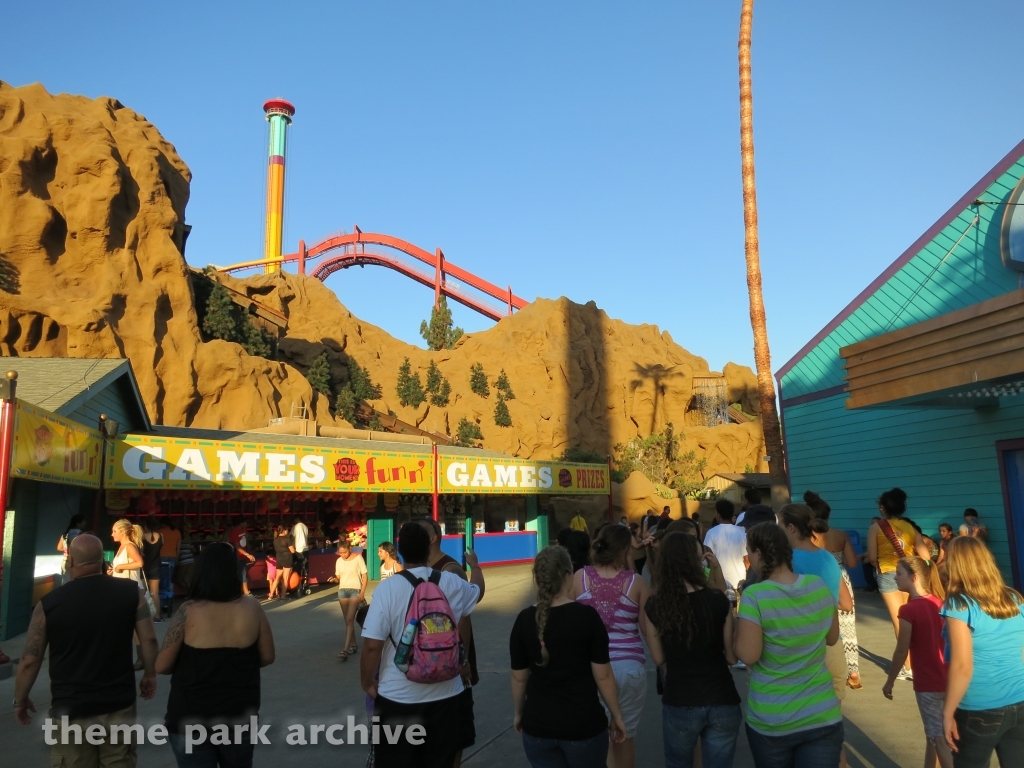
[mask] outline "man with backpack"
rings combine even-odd
[[[451,572],[435,571],[429,567],[430,535],[419,523],[406,523],[399,532],[398,548],[406,568],[377,587],[363,627],[363,647],[361,659],[361,682],[363,690],[375,700],[374,714],[379,720],[381,739],[374,748],[375,768],[451,768],[459,747],[460,698],[464,689],[461,673],[465,651],[459,638],[457,626],[462,617],[471,613],[484,593],[484,579],[476,555],[468,550],[465,557],[472,571],[468,582]],[[403,735],[390,744],[384,727],[422,725],[426,732],[421,744],[413,744]]]

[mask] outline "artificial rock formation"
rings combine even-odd
[[[610,318],[592,303],[540,299],[486,331],[464,336],[452,351],[430,352],[403,343],[353,316],[319,280],[283,273],[222,281],[285,314],[289,324],[276,361],[250,356],[236,343],[202,340],[184,255],[190,174],[186,165],[151,123],[113,99],[48,94],[39,84],[16,89],[0,82],[0,355],[14,356],[130,357],[146,405],[155,423],[236,430],[259,427],[303,404],[321,424],[343,423],[331,415],[329,398],[313,392],[303,374],[318,355],[327,350],[335,386],[345,383],[349,356],[367,369],[384,394],[373,406],[432,432],[453,435],[462,417],[479,424],[487,448],[522,457],[547,458],[574,446],[609,454],[615,445],[673,424],[685,447],[709,458],[705,474],[761,467],[762,441],[758,421],[712,427],[692,426],[693,378],[712,375],[707,364],[651,325],[632,326]],[[397,371],[406,356],[423,381],[432,359],[453,387],[448,406],[401,407],[396,394]],[[729,400],[756,414],[756,384],[750,369],[729,364],[724,373]],[[504,368],[516,397],[507,403],[513,426],[500,428],[493,422],[497,395],[492,383]],[[481,363],[493,386],[488,399],[469,391],[470,366]]]

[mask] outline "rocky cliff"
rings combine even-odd
[[[452,435],[463,417],[479,425],[487,448],[525,457],[548,457],[572,445],[607,453],[616,444],[673,424],[686,446],[708,457],[707,473],[759,468],[763,450],[758,421],[709,427],[694,425],[693,378],[712,375],[706,363],[651,325],[632,326],[611,318],[592,303],[541,299],[484,332],[464,336],[452,351],[430,352],[403,343],[353,316],[320,281],[285,273],[222,281],[286,315],[289,324],[274,361],[248,355],[237,343],[202,339],[184,253],[190,174],[186,165],[151,123],[113,99],[48,94],[39,84],[15,89],[0,82],[0,355],[16,356],[130,357],[151,417],[156,423],[235,429],[265,426],[271,418],[289,413],[291,405],[307,404],[319,423],[342,423],[331,414],[327,397],[313,392],[303,373],[326,350],[336,386],[345,383],[349,357],[365,368],[383,392],[373,407],[432,431]],[[424,381],[431,359],[453,386],[448,406],[402,407],[396,394],[397,370],[406,356]],[[756,383],[749,369],[729,364],[724,372],[728,401],[756,414]],[[516,398],[507,402],[512,425],[500,428],[493,419],[497,395],[492,383],[504,368]],[[481,364],[493,387],[487,399],[469,391],[470,366]]]

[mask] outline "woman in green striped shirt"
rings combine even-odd
[[[774,523],[761,523],[748,530],[747,550],[751,568],[760,575],[761,581],[746,588],[742,593],[735,642],[735,654],[751,669],[746,724],[748,740],[756,768],[826,768],[839,765],[844,735],[840,708],[825,661],[825,645],[834,645],[840,637],[835,598],[820,577],[792,573],[792,550],[784,530]]]

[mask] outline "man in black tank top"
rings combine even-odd
[[[105,576],[101,541],[92,535],[80,534],[70,543],[67,573],[72,580],[43,597],[34,609],[15,683],[14,709],[18,722],[29,725],[35,708],[29,696],[48,645],[52,703],[49,714],[59,725],[46,736],[57,741],[51,748],[51,759],[54,765],[89,765],[130,768],[135,766],[138,732],[119,730],[116,744],[112,744],[111,729],[115,725],[135,725],[135,677],[132,654],[133,632],[140,638],[145,671],[139,685],[141,697],[151,699],[156,691],[155,663],[158,650],[151,614],[144,594],[133,580]],[[87,728],[95,724],[104,727],[103,745],[90,744],[84,737]],[[68,736],[65,740],[60,724],[63,715],[69,718]]]
[[[459,748],[453,768],[460,768],[463,750],[475,744],[475,720],[472,687],[479,682],[475,644],[472,632],[472,619],[468,615],[461,618],[458,626],[460,638],[466,648],[466,664],[463,669],[463,680],[466,687],[460,697]],[[465,569],[460,562],[441,551],[441,543],[442,535],[439,523],[432,519],[426,518],[420,521],[430,536],[430,551],[428,563],[433,570],[452,572],[467,580]]]

